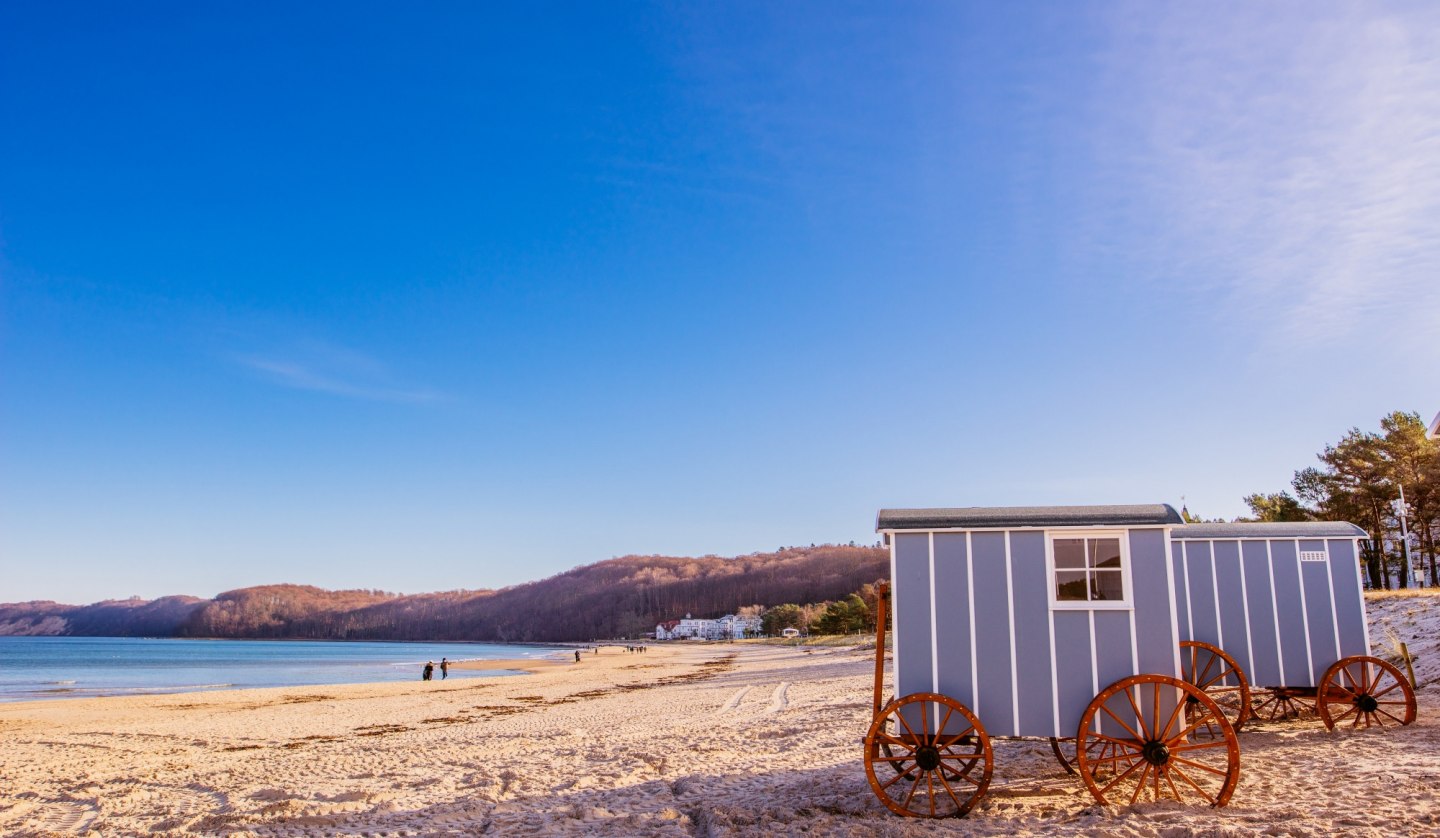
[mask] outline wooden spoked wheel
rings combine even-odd
[[[1256,691],[1255,696],[1256,702],[1253,706],[1251,714],[1252,718],[1273,722],[1313,715],[1317,711],[1312,703],[1313,695],[1309,690],[1297,688],[1269,687]]]
[[[1219,707],[1227,720],[1236,731],[1240,730],[1251,714],[1251,698],[1249,686],[1242,669],[1235,660],[1220,648],[1210,644],[1196,641],[1183,641],[1181,645],[1181,671],[1183,679],[1206,693]],[[1203,733],[1214,739],[1219,732],[1210,727],[1203,727],[1196,735]],[[1196,706],[1193,699],[1186,698],[1191,710]]]
[[[993,754],[987,733],[972,712],[954,700],[936,693],[914,693],[890,702],[874,719],[865,739],[865,762],[867,779],[880,801],[893,812],[905,816],[935,818],[964,816],[979,800],[988,788],[993,770]]]
[[[1416,714],[1416,698],[1407,680],[1396,667],[1380,659],[1368,656],[1353,656],[1337,661],[1327,669],[1317,690],[1316,708],[1324,724],[1331,730],[1346,723],[1352,728],[1388,727],[1408,725],[1414,721]]]
[[[1229,801],[1240,776],[1239,744],[1234,730],[1215,701],[1203,691],[1183,680],[1159,675],[1137,675],[1116,682],[1096,696],[1084,712],[1076,738],[1077,770],[1097,802],[1129,805],[1163,799],[1221,807]],[[1201,732],[1208,727],[1216,733],[1213,737]]]
[[[1067,774],[1073,776],[1077,774],[1076,740],[1072,737],[1062,738],[1051,737],[1049,741],[1055,757]],[[1113,749],[1109,744],[1098,740],[1090,742],[1089,749],[1093,760],[1102,760]]]
[[[1049,740],[1050,746],[1055,757],[1067,774],[1073,776],[1077,773],[1075,767],[1076,758],[1074,751],[1075,740],[1071,738],[1059,738],[1051,737]]]

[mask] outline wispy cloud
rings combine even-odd
[[[1247,326],[1267,322],[1275,337],[1297,347],[1379,331],[1403,341],[1431,343],[1440,322],[1440,94],[1440,7],[1420,3],[1398,12],[1378,4],[1336,5],[1206,4],[1135,5],[1115,17],[1112,48],[1101,57],[1101,78],[1091,110],[1095,187],[1080,235],[1089,245],[1122,249],[1156,278],[1183,277]]]
[[[368,357],[346,350],[312,344],[304,360],[274,355],[240,354],[233,356],[234,361],[274,384],[288,388],[362,400],[404,403],[428,403],[442,400],[442,395],[432,390],[399,387],[388,381],[383,366]]]

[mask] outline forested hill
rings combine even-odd
[[[171,636],[180,637],[522,641],[572,641],[639,635],[662,621],[686,616],[716,617],[744,606],[818,602],[842,598],[864,584],[888,576],[888,553],[881,548],[826,545],[730,558],[704,557],[627,556],[580,567],[550,578],[494,591],[480,590],[408,595],[363,590],[329,591],[309,586],[271,585],[230,591],[208,600],[174,595],[152,601],[133,599],[78,606],[44,602],[0,604],[0,635]]]

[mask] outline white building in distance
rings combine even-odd
[[[687,614],[683,620],[663,622],[657,625],[654,635],[657,640],[701,639],[706,640],[740,639],[756,636],[761,632],[761,619],[757,617],[745,617],[729,614],[717,619],[696,619]]]

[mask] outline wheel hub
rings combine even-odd
[[[1372,696],[1367,693],[1354,697],[1353,702],[1358,709],[1366,713],[1374,713],[1378,708],[1378,701]]]
[[[1150,764],[1156,766],[1162,766],[1166,764],[1170,758],[1170,754],[1164,742],[1159,740],[1152,740],[1145,743],[1142,749],[1142,754],[1145,760]]]
[[[923,745],[916,749],[914,756],[917,766],[923,771],[931,771],[939,767],[941,762],[939,750],[932,745]]]

